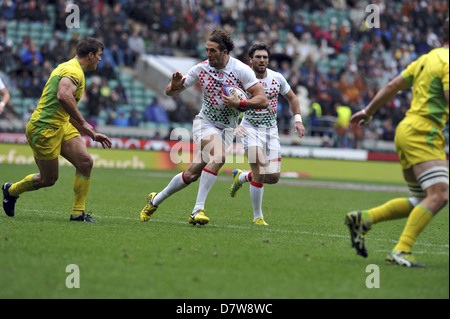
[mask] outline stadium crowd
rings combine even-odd
[[[365,1],[355,0],[329,0],[317,1],[295,0],[192,0],[133,1],[129,0],[80,0],[73,2],[79,6],[81,18],[92,31],[90,35],[102,39],[106,45],[104,56],[98,70],[87,75],[94,78],[86,89],[86,103],[89,114],[94,119],[103,108],[111,114],[107,124],[127,126],[156,119],[146,114],[137,114],[136,109],[130,113],[135,117],[132,122],[123,119],[124,111],[114,106],[127,103],[132,110],[133,101],[122,85],[112,88],[105,87],[110,79],[119,79],[118,72],[123,66],[132,68],[141,54],[187,55],[205,59],[204,42],[209,32],[217,28],[225,29],[231,33],[235,42],[234,56],[246,61],[246,50],[255,42],[267,42],[272,48],[271,67],[284,75],[300,99],[303,114],[307,120],[307,132],[312,135],[321,118],[328,116],[339,119],[332,123],[332,137],[336,147],[355,147],[355,137],[346,129],[349,115],[367,104],[377,91],[409,63],[420,55],[440,45],[441,27],[448,14],[448,0],[405,0],[397,2],[382,0]],[[9,89],[20,89],[24,97],[38,97],[52,69],[59,63],[73,56],[79,33],[73,33],[69,40],[66,36],[67,1],[2,0],[0,8],[0,75]],[[399,95],[380,110],[364,133],[366,138],[393,140],[395,128],[409,106],[411,94],[407,92]],[[39,47],[28,34],[19,39],[7,38],[8,23],[12,21],[23,23],[39,23],[52,26],[53,38]],[[196,106],[187,105],[178,99],[167,103],[148,101],[149,107],[157,102],[167,114],[166,122],[191,122]],[[291,129],[290,115],[287,103],[281,97],[278,112],[280,131],[288,135]],[[14,111],[13,104],[0,117],[22,116]],[[365,23],[368,15],[377,10],[380,16],[371,18],[372,28]],[[376,7],[375,11],[367,11],[368,5],[375,3]],[[48,5],[54,7],[54,18],[49,14]]]

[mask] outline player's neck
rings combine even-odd
[[[215,69],[222,69],[226,67],[229,61],[230,56],[228,54],[223,60],[223,64],[219,66],[215,67]]]
[[[262,72],[264,73],[258,72],[255,71],[256,78],[259,79],[265,79],[263,78],[267,77],[267,69],[266,71]]]
[[[74,57],[79,63],[83,71],[86,72],[87,70],[88,61],[84,58],[80,58],[78,55]]]

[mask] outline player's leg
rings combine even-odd
[[[408,266],[424,266],[415,262],[411,254],[411,249],[417,238],[420,234],[431,221],[434,216],[448,203],[448,171],[445,161],[440,161],[436,160],[417,164],[413,166],[414,174],[425,193],[425,197],[419,202],[415,206],[412,210],[398,242],[387,260],[395,259],[396,263]],[[400,254],[403,256],[395,256]]]
[[[15,204],[17,199],[22,193],[35,190],[44,187],[48,187],[54,185],[58,178],[58,158],[60,151],[60,130],[39,128],[28,122],[26,130],[27,139],[34,155],[35,161],[39,169],[39,173],[30,174],[18,182],[12,183],[6,183],[2,186],[3,196],[3,207],[7,215],[12,217],[15,213]]]
[[[195,180],[192,173],[191,163],[190,167],[185,171],[181,172],[174,176],[166,187],[160,192],[152,192],[148,195],[147,202],[145,206],[140,213],[140,220],[143,222],[150,220],[153,214],[157,209],[160,204],[166,199],[175,193],[183,189],[189,185]]]
[[[425,194],[421,189],[420,185],[417,184],[412,168],[403,170],[404,181],[405,180],[410,190],[411,197],[408,198],[404,197],[395,198],[379,206],[362,211],[362,219],[369,228],[374,224],[384,221],[399,219],[408,217],[412,210]]]
[[[415,146],[410,146],[411,136],[414,133],[408,125],[398,125],[396,132],[396,147],[401,163],[403,170],[404,179],[408,183],[412,196],[410,199],[406,198],[395,198],[381,205],[369,209],[354,211],[347,214],[345,219],[345,223],[349,228],[351,236],[352,247],[356,249],[358,255],[367,257],[367,251],[365,247],[365,239],[367,232],[371,229],[372,225],[380,222],[385,221],[408,217],[416,201],[414,198],[421,196],[421,191],[416,182],[414,174],[411,167],[411,159],[408,155]]]
[[[74,197],[71,218],[71,220],[95,222],[85,213],[85,207],[86,201],[89,191],[91,180],[91,173],[93,165],[93,160],[87,149],[86,144],[79,134],[72,132],[74,136],[64,141],[61,146],[61,155],[74,165],[76,169],[73,184]]]
[[[58,158],[47,161],[42,161],[35,158],[35,161],[39,168],[40,173],[29,174],[20,181],[13,183],[6,183],[2,186],[3,196],[3,207],[6,214],[12,218],[15,214],[15,204],[19,196],[25,192],[37,190],[37,189],[54,185],[58,177]]]
[[[252,146],[248,148],[247,156],[251,168],[252,174],[252,179],[250,183],[250,194],[252,205],[254,218],[253,219],[253,223],[259,225],[268,225],[264,220],[262,209],[262,203],[264,191],[264,180],[266,171],[266,162],[263,150],[259,147]]]
[[[144,222],[150,220],[153,214],[161,203],[166,199],[175,193],[183,189],[199,178],[203,169],[207,164],[204,160],[202,152],[199,151],[193,161],[186,170],[174,176],[167,186],[160,192],[152,192],[148,195],[147,202],[145,206],[140,213],[140,220]],[[208,122],[197,116],[193,124],[193,132],[194,138],[200,150],[202,148],[201,143],[202,137],[206,128],[209,128]]]
[[[252,171],[244,171],[240,169],[236,169],[232,172],[233,178],[233,182],[229,189],[231,197],[235,197],[237,193],[242,186],[244,184],[252,181]],[[240,136],[245,151],[245,155],[248,160],[248,148],[254,146],[258,146],[257,141],[257,135],[258,131],[253,127],[249,125],[241,124],[244,128],[247,134]]]
[[[205,224],[209,222],[209,218],[204,215],[206,199],[215,182],[217,179],[217,174],[225,162],[225,156],[226,146],[222,136],[217,132],[203,138],[201,142],[202,157],[200,165],[194,166],[193,167],[195,174],[198,174],[201,167],[199,186],[197,197],[195,205],[190,215],[189,220],[190,223],[195,225],[196,223]]]
[[[402,167],[407,168],[405,178],[413,195],[409,200],[413,207],[409,215],[405,226],[398,242],[391,253],[386,260],[387,261],[410,267],[424,266],[415,262],[410,250],[417,238],[434,217],[448,202],[448,171],[445,150],[444,152],[445,139],[442,133],[435,134],[431,134],[435,128],[433,124],[424,119],[415,119],[409,121],[408,125],[399,125],[400,129],[400,134],[396,134],[395,141]]]

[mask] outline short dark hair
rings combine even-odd
[[[102,50],[103,52],[104,47],[104,43],[99,40],[95,38],[86,36],[85,35],[78,43],[76,50],[78,56],[81,57],[86,57],[91,51],[94,55],[95,54],[100,50]]]
[[[443,28],[443,42],[446,44],[450,43],[449,42],[449,19],[448,16],[444,23]]]
[[[211,34],[208,39],[208,41],[215,42],[219,44],[219,49],[222,51],[227,50],[229,54],[234,48],[234,44],[229,34],[222,30],[214,30]]]
[[[259,50],[263,50],[267,51],[269,57],[269,59],[271,54],[270,49],[268,45],[263,43],[259,43],[261,44],[256,44],[252,45],[252,46],[249,51],[248,54],[250,58],[253,58],[255,51]]]

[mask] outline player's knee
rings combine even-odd
[[[186,183],[190,183],[194,182],[198,180],[201,174],[202,173],[192,172],[188,170],[187,169],[184,173],[183,178]]]
[[[448,203],[448,199],[449,195],[448,192],[448,188],[442,187],[443,188],[439,188],[438,191],[434,192],[431,196],[433,201],[440,204],[441,207],[443,207]]]
[[[221,153],[223,154],[219,154],[212,156],[211,162],[215,164],[216,166],[221,167],[222,167],[226,160],[226,158],[225,154]]]
[[[41,177],[39,181],[38,188],[49,187],[53,186],[56,182],[58,180],[58,176],[50,176],[43,178]]]
[[[448,202],[448,192],[449,188],[448,175],[448,171],[447,167],[439,166],[430,168],[417,177],[417,179],[423,189],[426,190],[427,197],[440,208],[444,207]]]
[[[274,184],[278,183],[280,176],[280,174],[269,174],[265,176],[264,183],[269,184]]]
[[[93,158],[88,154],[88,155],[83,156],[79,162],[77,169],[81,172],[88,174],[91,172],[94,162]]]

